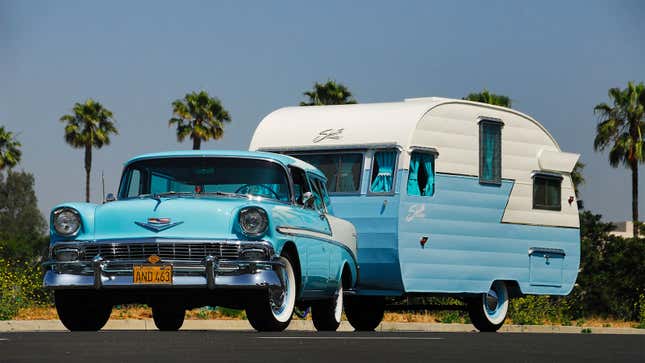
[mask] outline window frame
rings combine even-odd
[[[367,151],[363,149],[354,149],[342,150],[332,149],[328,151],[318,150],[310,152],[306,151],[289,152],[287,151],[283,154],[290,156],[297,158],[301,155],[330,155],[353,154],[361,154],[360,169],[358,184],[358,190],[351,192],[332,192],[327,190],[329,196],[350,196],[361,195],[361,192],[363,180],[363,175],[365,171],[365,163],[366,155]],[[308,163],[305,159],[303,161]],[[317,166],[311,164],[315,167]],[[336,184],[338,181],[336,179]]]
[[[406,191],[406,196],[416,198],[416,197],[423,198],[429,197],[432,198],[436,193],[436,179],[437,175],[436,170],[436,163],[439,156],[438,152],[435,148],[421,147],[410,147],[409,157],[410,163],[412,160],[412,154],[415,153],[427,154],[433,156],[433,170],[432,170],[434,178],[433,189],[433,195],[409,195],[407,188],[407,180],[409,180],[409,164],[408,167],[408,178],[406,181],[405,189]]]
[[[491,117],[480,117],[478,122],[479,132],[478,156],[479,172],[478,176],[480,184],[495,186],[502,186],[502,170],[503,166],[502,159],[503,155],[502,144],[502,130],[504,126],[504,122],[500,119]],[[482,178],[484,165],[483,150],[483,139],[484,135],[483,130],[485,125],[498,126],[499,128],[499,175],[494,179],[487,180]]]
[[[143,192],[142,188],[145,184],[145,174],[141,169],[137,168],[131,168],[128,172],[127,180],[125,184],[125,198],[134,198],[138,196]],[[137,190],[137,194],[133,196],[130,196],[130,190],[132,186],[132,181],[133,175],[135,171],[139,173],[139,181]]]
[[[140,196],[134,197],[128,197],[131,172],[135,169],[139,171],[145,180],[144,185],[149,188],[150,184],[148,178],[149,171],[143,172],[136,164],[142,161],[149,160],[183,158],[203,158],[200,156],[185,155],[187,156],[181,156],[150,158],[145,158],[132,161],[125,165],[122,171],[120,186],[118,192],[118,199],[133,199],[140,198]],[[279,203],[291,205],[296,205],[294,196],[293,183],[290,172],[287,166],[281,162],[272,158],[264,157],[230,156],[232,155],[216,155],[214,156],[207,156],[204,158],[238,159],[258,160],[274,164],[282,169],[286,179],[288,196],[287,201],[271,198],[258,196],[259,200],[265,199],[275,201]],[[140,186],[140,193],[141,191],[141,184]],[[124,185],[123,181],[126,181]]]
[[[532,183],[532,210],[538,210],[553,211],[558,212],[562,211],[562,183],[564,179],[562,175],[554,173],[540,172],[535,172],[531,175]],[[557,181],[559,185],[557,202],[557,206],[542,205],[536,204],[536,178],[540,178],[549,181]],[[546,186],[545,188],[545,194],[547,191]]]
[[[296,185],[293,175],[294,172],[301,173],[305,183],[308,190],[301,193],[303,194],[311,191],[311,186],[308,180],[308,176],[306,171],[301,168],[294,165],[288,165],[289,175],[290,180],[291,178],[291,187],[294,201],[294,205],[299,206],[305,208],[305,207],[297,198],[295,185]]]
[[[320,202],[322,206],[322,210],[317,210],[319,209],[314,207],[314,209],[324,214],[328,214],[328,209],[327,204],[325,201],[325,197],[322,193],[326,192],[326,186],[322,179],[314,174],[307,172],[306,174],[308,183],[312,193],[315,195],[315,189],[324,188],[323,190],[320,190],[321,194],[321,198]],[[315,182],[319,182],[320,184],[318,187]],[[328,191],[326,195],[329,195]]]
[[[398,148],[383,148],[381,149],[373,149],[370,154],[371,160],[371,164],[369,169],[366,196],[390,196],[396,194],[396,190],[398,175],[398,167],[399,163],[400,151]],[[390,191],[386,192],[371,192],[372,177],[375,160],[375,154],[378,152],[386,152],[391,151],[395,153],[395,162],[393,166],[393,174],[392,187]]]

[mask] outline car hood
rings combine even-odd
[[[94,219],[94,236],[96,240],[138,238],[172,238],[207,239],[218,238],[227,239],[236,237],[233,225],[238,210],[242,207],[250,204],[248,200],[241,200],[237,198],[173,198],[154,199],[150,198],[123,200],[107,203],[96,208]]]

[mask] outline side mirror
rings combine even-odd
[[[116,201],[116,198],[114,194],[112,193],[108,193],[105,198],[105,202],[108,203],[106,202],[111,202]]]
[[[313,193],[309,192],[305,192],[302,196],[302,204],[307,208],[312,208],[313,210],[315,199]]]

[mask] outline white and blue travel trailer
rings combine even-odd
[[[541,124],[530,116],[508,108],[461,100],[431,97],[406,100],[402,102],[329,106],[290,107],[276,110],[264,118],[255,130],[250,149],[286,153],[316,166],[326,174],[335,215],[353,222],[358,232],[359,283],[353,294],[346,297],[345,311],[349,321],[358,330],[373,330],[382,320],[385,297],[439,295],[460,297],[468,302],[471,319],[479,330],[494,331],[501,327],[507,314],[509,298],[529,294],[567,295],[572,289],[578,272],[580,255],[579,217],[571,173],[580,155],[562,152],[557,142]]]

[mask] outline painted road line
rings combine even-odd
[[[263,337],[256,337],[259,339],[298,339],[321,340],[332,340],[336,339],[341,340],[444,340],[444,338],[438,337],[314,337],[304,336],[300,337],[296,336],[265,336]]]

